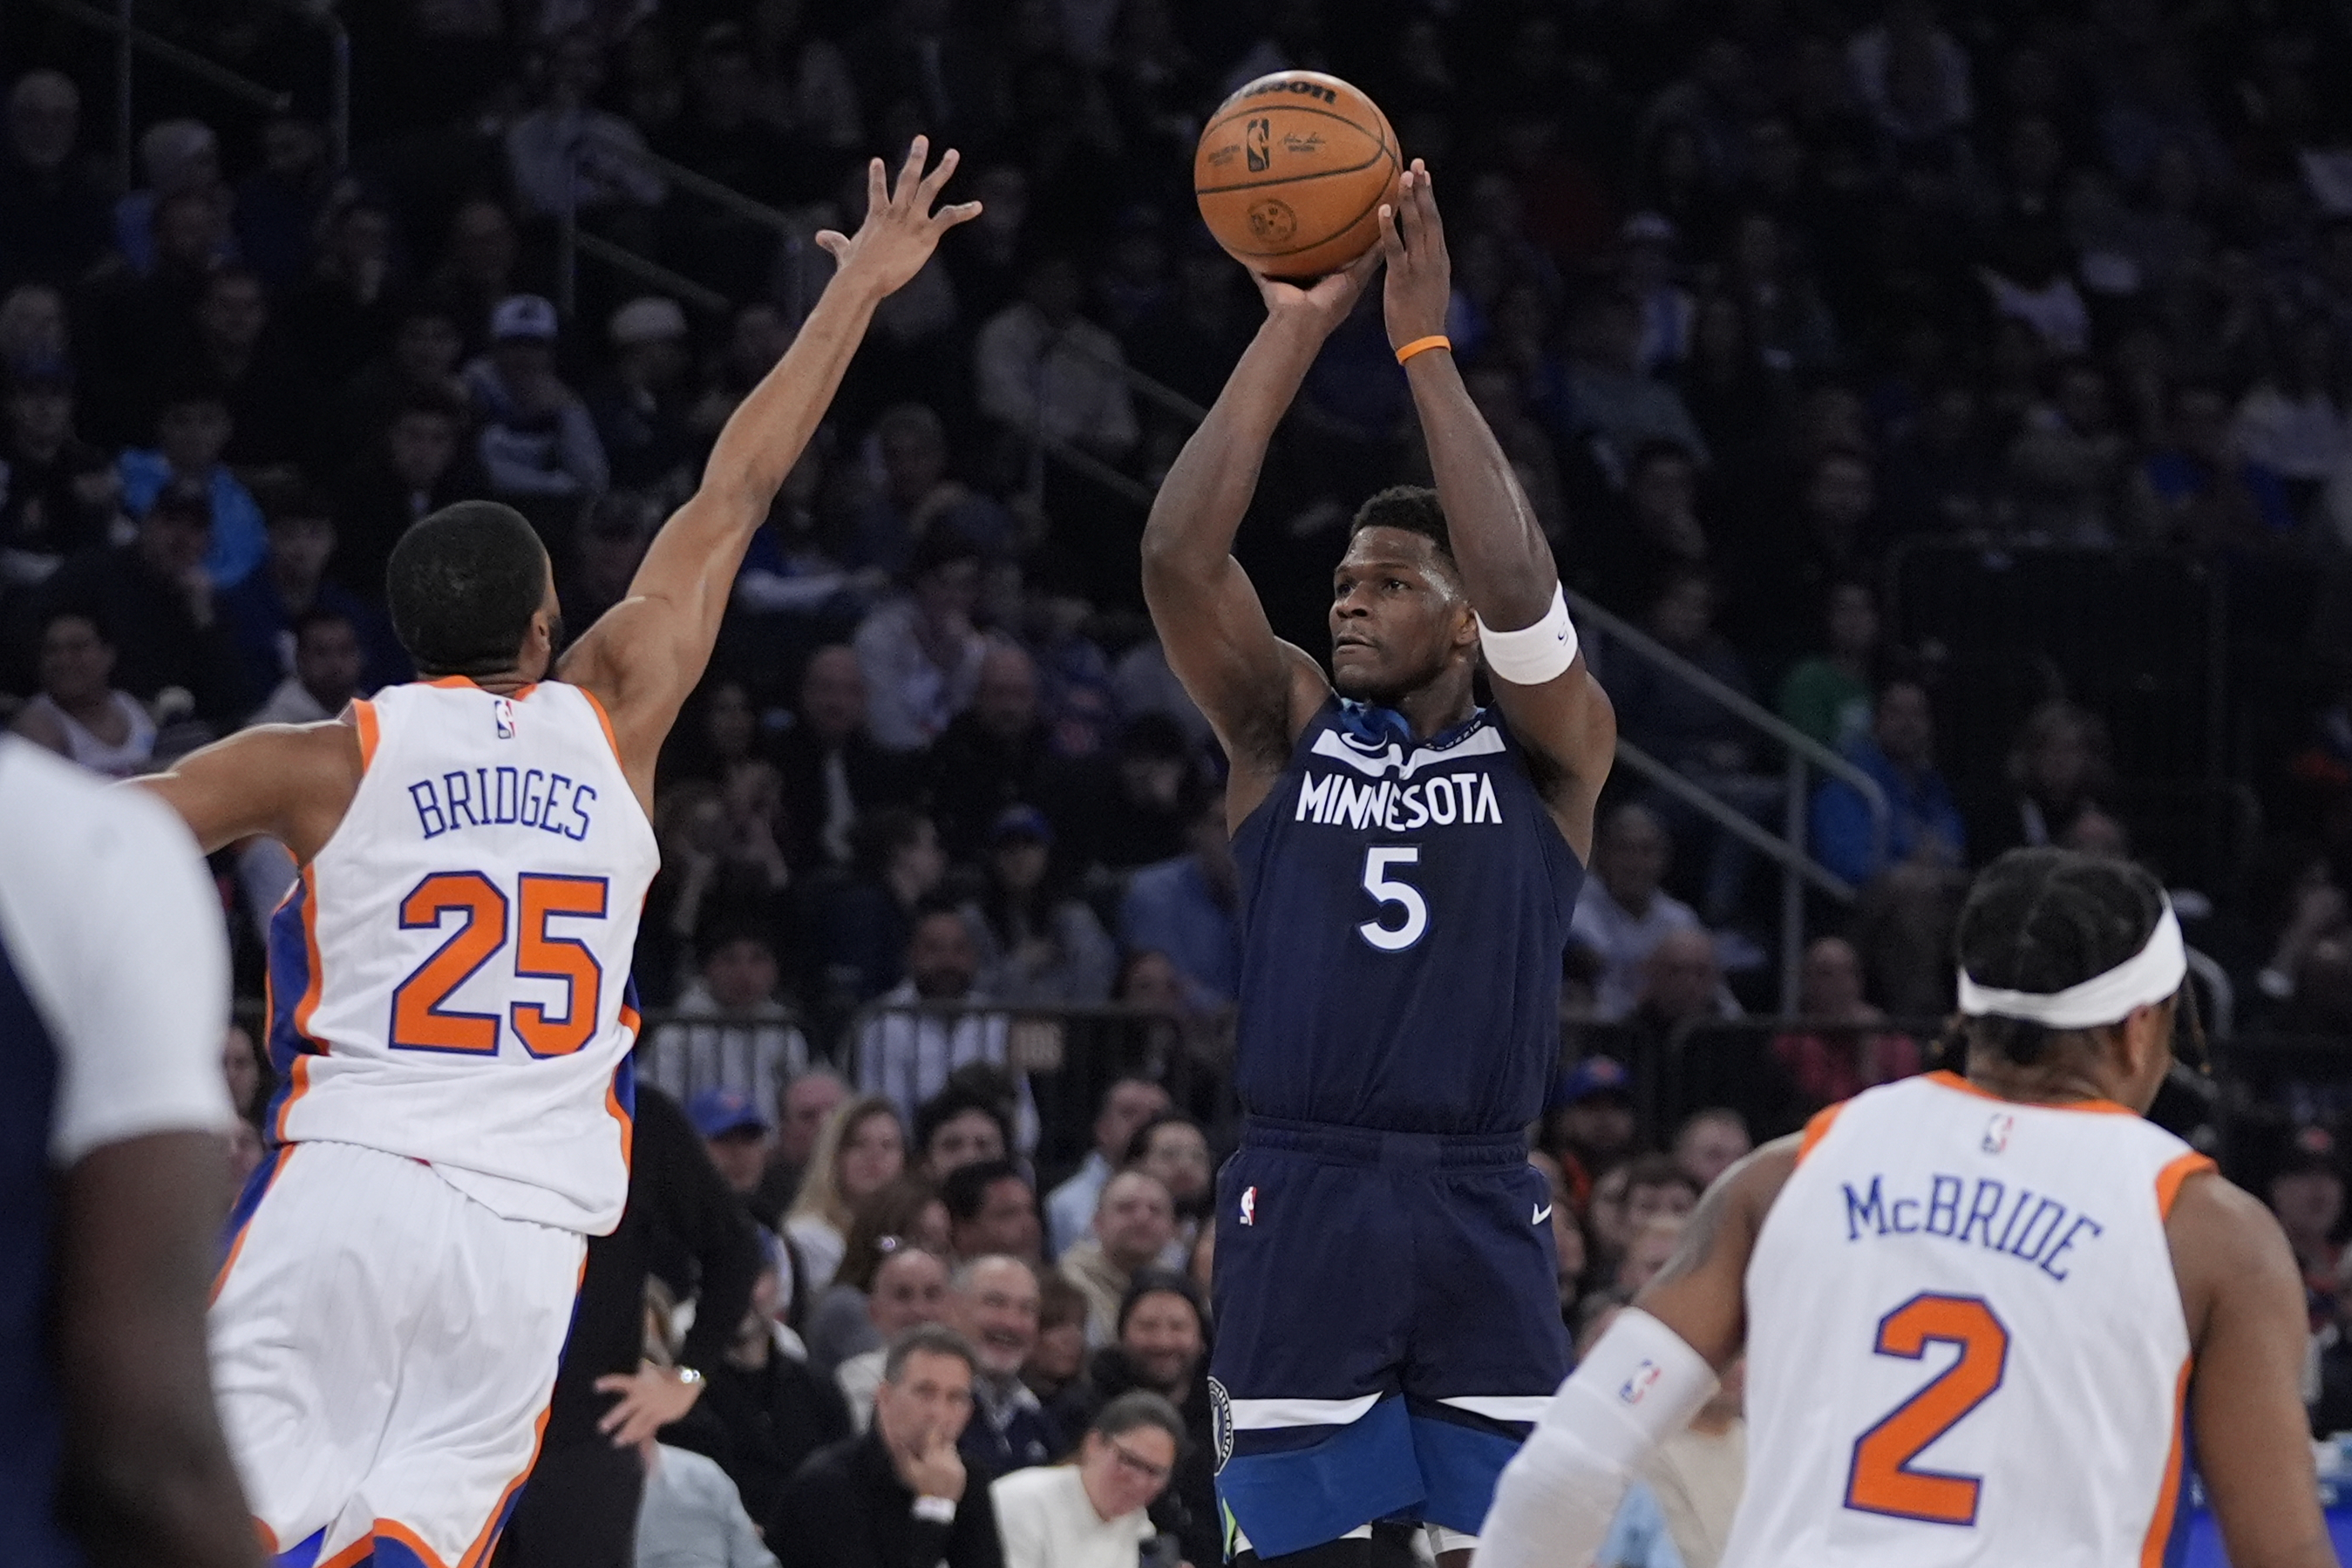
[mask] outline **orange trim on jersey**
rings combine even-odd
[[[1835,1121],[1849,1102],[1839,1102],[1814,1113],[1806,1123],[1794,1162],[1801,1166],[1814,1148],[1828,1134]]]
[[[354,699],[350,705],[362,754],[363,774],[372,764],[380,740],[380,723],[372,701],[367,699]]]
[[[479,1568],[488,1562],[495,1547],[511,1500],[532,1472],[543,1443],[544,1434],[551,1410],[552,1385],[551,1381],[549,1403],[543,1406],[535,1422],[531,1456],[499,1494],[481,1531],[461,1558],[456,1568]],[[584,1249],[575,1281],[574,1297],[584,1281],[587,1260]]]
[[[282,1145],[274,1155],[271,1171],[264,1186],[262,1194],[234,1234],[229,1248],[217,1270],[207,1298],[207,1308],[216,1301],[240,1254],[253,1223],[283,1169],[292,1149],[292,1145]],[[257,1519],[256,1525],[266,1531],[268,1527]],[[270,1548],[273,1554],[278,1551],[272,1536]]]
[[[256,1516],[251,1521],[257,1540],[264,1549],[266,1553],[274,1558],[278,1555],[281,1550],[274,1532],[265,1521]]]
[[[2116,1103],[2103,1098],[2063,1103],[2012,1101],[1993,1093],[1947,1070],[1939,1070],[1923,1075],[1927,1080],[1947,1088],[2006,1105],[2082,1113],[2137,1117],[2137,1113]]]
[[[2143,1542],[2139,1562],[2142,1568],[2161,1568],[2173,1528],[2183,1468],[2186,1402],[2194,1361],[2185,1357],[2177,1380],[2171,1439],[2158,1501]]]
[[[424,680],[418,684],[436,689],[458,689],[468,688],[480,689],[478,685],[471,677],[455,674]],[[329,1568],[328,1564],[320,1564],[318,1568]]]
[[[2217,1171],[2217,1165],[2210,1157],[2190,1150],[2169,1161],[2158,1173],[2156,1181],[2156,1193],[2160,1218],[2168,1218],[2183,1184],[2190,1176]]]
[[[617,764],[622,764],[622,758],[614,726],[603,703],[585,686],[575,685],[573,689],[579,692],[587,702],[595,715]]]
[[[325,1054],[326,1048],[313,1034],[311,1026],[322,990],[323,968],[317,928],[318,901],[315,862],[300,870],[299,878],[302,899],[302,923],[308,982],[302,997],[297,1004],[292,1019],[297,1039],[316,1048],[315,1052],[296,1053],[289,1072],[290,1087],[272,1122],[272,1136],[282,1145],[287,1142],[287,1122],[292,1108],[308,1091],[308,1065],[310,1054]]]

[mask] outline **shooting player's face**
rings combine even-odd
[[[1344,697],[1389,705],[1436,678],[1454,658],[1466,656],[1475,639],[1475,622],[1454,565],[1425,535],[1401,528],[1371,527],[1356,533],[1335,573],[1331,621],[1333,685]]]

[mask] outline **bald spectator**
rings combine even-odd
[[[1679,1030],[1708,1021],[1736,1017],[1738,1009],[1723,985],[1713,940],[1703,929],[1671,930],[1659,939],[1643,964],[1641,995],[1625,1020],[1661,1050]]]
[[[1019,1166],[1001,1157],[967,1163],[950,1171],[941,1182],[941,1197],[949,1214],[951,1255],[967,1260],[993,1255],[1012,1256],[1035,1266],[1040,1260],[1042,1233],[1035,1191]]]
[[[1806,1103],[1816,1108],[1846,1100],[1864,1088],[1919,1071],[1922,1053],[1916,1040],[1882,1028],[1886,1015],[1864,999],[1863,962],[1852,944],[1838,936],[1822,936],[1809,944],[1802,961],[1797,1012],[1800,1018],[1821,1027],[1785,1031],[1772,1040],[1772,1052]]]
[[[900,756],[878,745],[868,727],[866,682],[856,650],[837,643],[817,649],[803,674],[793,727],[778,746],[776,759],[785,800],[793,802],[782,847],[790,866],[800,874],[847,865],[853,855],[852,831],[863,812],[911,801],[919,791],[919,773]]]
[[[943,1257],[922,1247],[904,1243],[887,1252],[877,1268],[868,1301],[868,1315],[885,1347],[849,1357],[835,1369],[835,1377],[857,1430],[866,1431],[875,1414],[877,1391],[885,1380],[890,1346],[911,1329],[944,1323],[948,1312],[949,1267]]]
[[[211,127],[192,118],[156,121],[139,137],[139,159],[147,184],[124,194],[115,204],[112,216],[114,246],[133,272],[143,276],[155,271],[162,258],[160,239],[166,204],[182,198],[196,198],[214,209],[221,218],[211,260],[225,259],[234,247],[225,221],[234,204],[231,193],[222,180],[218,138]]]
[[[1139,1171],[1125,1171],[1112,1177],[1103,1189],[1094,1217],[1094,1234],[1072,1246],[1060,1259],[1059,1271],[1086,1295],[1088,1305],[1087,1341],[1092,1345],[1108,1344],[1116,1339],[1121,1304],[1138,1270],[1156,1266],[1176,1237],[1174,1205],[1166,1186],[1157,1178]]]
[[[1736,1111],[1723,1107],[1711,1107],[1693,1113],[1676,1133],[1671,1151],[1675,1163],[1702,1194],[1727,1169],[1749,1154],[1754,1145],[1744,1118]]]
[[[837,1071],[828,1066],[819,1066],[793,1075],[778,1097],[776,1134],[756,1201],[761,1212],[780,1216],[791,1207],[827,1120],[851,1097],[851,1088]]]
[[[974,1350],[973,1413],[958,1446],[968,1464],[989,1478],[1054,1461],[1064,1452],[1064,1436],[1041,1402],[1022,1380],[1021,1372],[1038,1340],[1041,1295],[1040,1279],[1032,1262],[1013,1256],[992,1254],[974,1257],[959,1268],[950,1281],[950,1323],[964,1335]]]
[[[0,291],[29,279],[62,286],[78,281],[100,258],[108,244],[110,218],[106,198],[75,162],[80,131],[80,94],[69,78],[56,70],[37,69],[18,78],[7,97],[6,146],[0,157]]]
[[[1088,1233],[1103,1186],[1125,1161],[1128,1145],[1137,1131],[1173,1108],[1166,1089],[1147,1078],[1124,1077],[1115,1081],[1105,1092],[1093,1126],[1094,1145],[1076,1172],[1051,1191],[1046,1199],[1046,1236],[1053,1255],[1057,1258]]]
[[[1038,672],[1028,653],[1009,644],[992,643],[982,659],[971,706],[951,719],[932,746],[929,760],[930,791],[941,841],[952,860],[966,862],[976,858],[998,817],[1009,807],[1039,798],[1041,779],[1049,759],[1049,732],[1040,706]]]
[[[1596,1015],[1606,1021],[1622,1019],[1633,1010],[1642,997],[1644,965],[1661,940],[1670,932],[1700,930],[1700,920],[1691,907],[1664,892],[1661,884],[1670,867],[1675,845],[1661,820],[1643,805],[1629,803],[1617,807],[1602,821],[1593,849],[1591,877],[1584,883],[1570,925],[1570,945],[1592,967]]]

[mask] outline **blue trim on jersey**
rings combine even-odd
[[[280,1145],[249,1173],[223,1228],[220,1255],[224,1266],[254,1218],[264,1197],[279,1174],[291,1151],[291,1145]]]
[[[312,1568],[322,1548],[326,1531],[323,1527],[310,1537],[289,1549],[279,1552],[273,1560],[274,1568]]]
[[[53,1515],[62,1450],[60,1398],[50,1361],[47,1319],[52,1280],[55,1176],[48,1161],[58,1065],[57,1046],[4,946],[0,943],[0,1074],[8,1090],[0,1099],[0,1562],[16,1568],[73,1568],[84,1561],[79,1551],[60,1530]]]
[[[1425,1494],[1412,1426],[1402,1396],[1385,1397],[1354,1423],[1328,1430],[1327,1439],[1311,1447],[1276,1453],[1234,1453],[1216,1475],[1217,1495],[1261,1558],[1289,1554],[1336,1540],[1356,1528],[1420,1506]],[[1236,1445],[1255,1433],[1235,1433]]]
[[[1509,1424],[1488,1422],[1448,1407],[1410,1401],[1412,1444],[1427,1492],[1419,1518],[1425,1521],[1474,1535],[1480,1530],[1492,1503],[1500,1474],[1520,1446],[1520,1437],[1506,1435]]]
[[[325,1054],[321,1046],[299,1033],[294,1018],[312,981],[305,915],[310,894],[308,881],[299,878],[270,917],[267,945],[268,1053],[277,1083],[259,1124],[265,1141],[275,1144],[279,1115],[292,1092],[294,1061],[300,1055]]]

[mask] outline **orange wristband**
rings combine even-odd
[[[1450,339],[1441,333],[1423,337],[1411,341],[1394,350],[1396,361],[1402,365],[1421,353],[1438,349],[1451,350]]]

